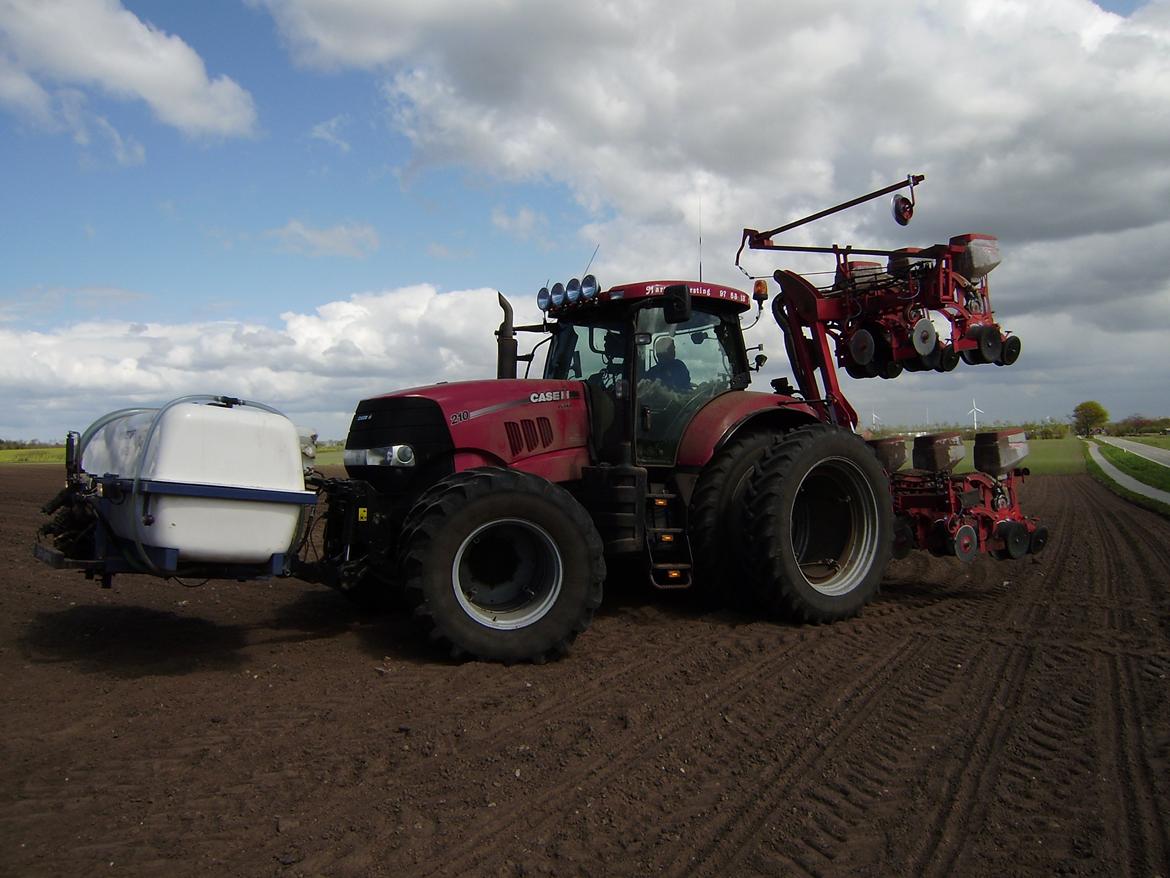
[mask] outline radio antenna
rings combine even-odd
[[[600,246],[600,242],[598,242],[593,253],[587,263],[586,267],[582,273],[582,277],[588,274],[589,270],[593,261],[599,250]]]
[[[698,253],[699,281],[701,284],[703,279],[702,246],[702,198],[700,192],[698,196]]]

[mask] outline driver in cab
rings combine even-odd
[[[668,389],[681,392],[690,390],[691,382],[689,371],[687,367],[681,360],[677,359],[675,341],[671,336],[661,336],[654,342],[654,350],[657,363],[645,372],[644,378],[658,382]]]

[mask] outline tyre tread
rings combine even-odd
[[[500,468],[479,468],[450,475],[423,494],[410,510],[403,531],[400,567],[406,592],[416,604],[415,617],[431,626],[430,638],[450,648],[453,659],[472,657],[506,662],[525,661],[540,663],[566,655],[577,636],[588,628],[602,599],[605,576],[605,565],[602,541],[588,513],[565,489],[542,478],[525,472]],[[460,644],[458,636],[426,603],[423,581],[427,550],[455,512],[468,503],[488,495],[507,491],[534,494],[550,501],[568,517],[570,526],[584,537],[591,563],[586,599],[567,629],[550,647],[522,655],[501,657],[478,652]]]
[[[870,597],[880,591],[880,572],[870,595],[860,602],[854,601],[828,611],[805,600],[798,590],[788,583],[781,552],[790,549],[787,545],[777,547],[772,536],[781,531],[780,501],[786,475],[801,455],[827,435],[847,436],[856,442],[858,453],[872,457],[878,473],[882,472],[872,451],[861,438],[852,433],[828,424],[813,424],[790,432],[757,464],[747,491],[747,500],[752,531],[750,560],[757,604],[771,614],[803,624],[824,624],[856,616]],[[892,509],[881,509],[879,496],[879,515],[886,520],[874,562],[883,572],[892,552]],[[883,473],[881,477],[888,498],[888,484]]]
[[[695,590],[701,599],[712,602],[724,600],[739,608],[746,609],[754,603],[754,590],[750,581],[753,572],[742,553],[733,560],[734,569],[729,571],[726,561],[727,541],[727,516],[730,510],[724,508],[727,499],[723,495],[724,489],[742,461],[743,455],[752,453],[757,444],[764,443],[763,456],[782,438],[782,432],[775,431],[749,430],[738,434],[714,455],[700,474],[690,505],[688,528],[696,569]],[[722,588],[730,575],[732,579],[730,584]],[[760,463],[756,459],[753,468]]]

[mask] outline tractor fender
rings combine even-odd
[[[806,403],[790,396],[750,391],[726,393],[711,400],[691,420],[681,440],[676,460],[679,468],[702,468],[711,458],[715,452],[743,429],[752,426],[767,427],[778,431],[820,421],[813,409]]]

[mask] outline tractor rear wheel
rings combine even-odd
[[[855,434],[825,425],[815,425],[790,432],[758,465],[748,490],[751,562],[758,601],[772,613],[801,622],[826,623],[855,616],[876,593],[892,552],[893,518],[888,479],[871,449]]]
[[[450,643],[454,657],[467,655],[498,662],[541,661],[565,654],[576,637],[588,627],[601,600],[605,571],[602,543],[588,514],[566,490],[545,480],[519,471],[486,468],[450,477],[449,487],[432,492],[428,501],[414,505],[403,532],[409,539],[403,548],[402,567],[406,590],[416,596],[419,616],[430,619],[434,637]]]
[[[709,602],[745,608],[751,604],[753,591],[750,586],[751,571],[747,559],[747,517],[746,500],[747,488],[754,466],[776,442],[780,434],[772,432],[748,432],[737,435],[720,449],[703,469],[692,497],[689,515],[689,532],[696,565],[695,592]]]

